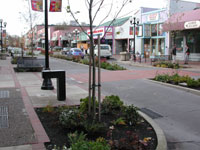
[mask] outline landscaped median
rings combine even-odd
[[[162,131],[153,121],[144,114],[140,112],[138,114],[138,108],[132,105],[128,106],[124,105],[118,96],[110,95],[112,96],[106,96],[101,105],[101,110],[102,116],[101,122],[98,121],[98,113],[95,119],[88,114],[88,98],[81,99],[80,106],[67,106],[53,107],[49,105],[43,108],[35,109],[50,139],[50,143],[45,144],[48,150],[90,150],[139,150],[166,150],[166,140]],[[96,108],[98,111],[98,103],[96,100]]]
[[[82,59],[80,56],[72,56],[56,55],[50,55],[50,56],[55,58],[62,59],[75,62],[77,63],[86,64],[84,65],[89,65],[89,59],[87,58]],[[126,68],[122,67],[117,64],[113,63],[112,64],[105,61],[107,60],[103,59],[101,61],[101,68],[108,70],[126,70]],[[96,58],[96,66],[98,66],[98,61]]]
[[[169,86],[178,88],[185,91],[190,92],[197,95],[200,95],[200,78],[195,80],[195,79],[192,78],[188,76],[181,76],[176,73],[172,75],[166,74],[159,74],[154,77],[151,81],[155,81],[155,82],[163,84]]]

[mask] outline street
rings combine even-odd
[[[133,104],[138,107],[144,112],[152,118],[161,128],[164,132],[166,136],[169,150],[200,150],[200,129],[199,131],[200,121],[199,117],[200,111],[200,100],[199,96],[191,93],[187,92],[174,88],[155,83],[147,79],[153,78],[156,74],[161,73],[171,73],[175,71],[169,69],[137,67],[123,64],[128,70],[120,71],[112,71],[102,70],[102,96],[111,95],[117,95],[128,105]],[[52,70],[57,69],[66,70],[67,74],[67,84],[76,84],[86,90],[88,89],[88,66],[67,61],[51,58],[50,61],[50,67]],[[177,71],[182,75],[188,75],[199,78],[200,74],[199,69],[194,72],[183,70]]]

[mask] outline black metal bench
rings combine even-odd
[[[63,101],[66,100],[66,86],[65,75],[65,71],[63,70],[43,70],[42,73],[42,78],[47,79],[52,78],[56,78],[57,80],[57,98],[59,101]]]
[[[44,67],[45,63],[45,59],[41,58],[40,59],[28,57],[24,57],[26,58],[18,58],[17,63],[17,69],[32,70],[42,71],[42,70]]]

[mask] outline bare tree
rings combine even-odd
[[[96,113],[95,97],[96,87],[96,75],[95,71],[96,71],[95,65],[94,46],[95,48],[93,34],[94,27],[94,23],[99,13],[103,8],[107,7],[107,14],[104,14],[105,17],[101,20],[100,20],[98,25],[95,28],[95,29],[99,27],[109,16],[110,15],[112,10],[113,10],[113,4],[114,4],[113,0],[111,2],[109,5],[105,3],[105,0],[85,0],[85,4],[88,10],[88,11],[90,34],[88,34],[83,29],[80,23],[76,17],[75,14],[71,9],[70,4],[70,0],[68,0],[67,12],[71,14],[74,19],[78,24],[82,30],[88,37],[90,41],[90,46],[89,73],[89,107],[88,111],[91,115],[91,108],[93,111],[93,116],[95,119]],[[133,2],[130,0],[122,0],[121,5],[118,10],[116,10],[112,20],[109,25],[104,34],[104,36],[109,28],[117,18],[122,10],[128,3]],[[92,105],[91,102],[91,97],[92,99]]]
[[[33,12],[31,11],[31,7],[30,0],[23,0],[24,2],[24,7],[23,11],[24,10],[23,12],[19,12],[21,16],[20,15],[21,19],[22,20],[30,27],[31,37],[31,42],[30,47],[31,45],[32,58],[33,56],[33,44],[34,38],[33,40],[34,34],[33,27],[37,22],[40,18],[41,15],[35,12]]]

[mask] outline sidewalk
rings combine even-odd
[[[0,136],[1,134],[0,143],[0,150],[44,150],[45,148],[43,143],[50,141],[33,108],[42,107],[49,105],[55,106],[60,105],[74,105],[79,104],[79,99],[88,95],[87,91],[75,85],[66,86],[66,91],[67,101],[58,101],[56,93],[56,79],[52,79],[55,90],[41,90],[42,80],[40,72],[30,72],[14,73],[13,66],[10,62],[10,58],[8,56],[6,60],[0,60]]]
[[[119,63],[129,65],[136,66],[149,67],[153,67],[151,63],[151,61],[148,57],[146,60],[143,58],[142,57],[141,62],[138,60],[137,59],[135,63],[131,58],[129,61],[121,61],[120,59],[120,55],[114,55],[112,56],[113,60],[114,61],[115,61]],[[184,64],[184,61],[177,61],[179,64],[187,68],[183,68],[183,70],[198,71],[200,72],[200,61],[196,62],[192,61],[189,61],[188,64]]]

